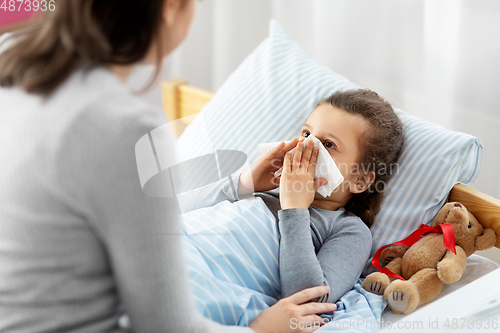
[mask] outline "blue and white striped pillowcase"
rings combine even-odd
[[[247,153],[251,163],[256,157],[257,143],[289,138],[299,131],[303,123],[318,100],[331,91],[359,87],[330,70],[325,71],[325,67],[312,59],[293,40],[283,46],[282,38],[273,35],[261,44],[238,68],[228,79],[213,98],[205,107],[203,111],[186,130],[179,140],[178,158],[181,162],[202,153],[210,153],[214,149],[237,149]],[[202,141],[194,139],[199,136],[205,126],[209,137]]]
[[[250,165],[256,158],[256,147],[258,143],[292,139],[297,133],[318,100],[331,92],[360,88],[341,75],[325,67],[311,57],[294,41],[289,38],[278,23],[272,19],[270,26],[270,36],[260,44],[231,75],[199,115],[178,140],[178,159],[182,161],[211,152],[216,149],[234,149],[246,152]],[[482,147],[478,139],[467,134],[450,131],[440,126],[409,115],[396,109],[404,125],[406,141],[400,161],[401,167],[399,174],[391,179],[382,209],[372,229],[374,242],[372,253],[382,245],[402,239],[421,224],[429,222],[446,200],[448,193],[456,182],[470,183],[477,177],[481,165]]]
[[[372,255],[381,246],[404,238],[423,223],[429,223],[441,207],[445,203],[449,192],[455,184],[459,182],[465,184],[473,182],[479,173],[482,156],[482,146],[478,139],[467,134],[451,131],[442,127],[408,115],[398,109],[397,111],[405,127],[405,145],[399,163],[401,167],[399,174],[393,177],[388,184],[388,190],[380,213],[371,229],[374,241],[372,248]]]

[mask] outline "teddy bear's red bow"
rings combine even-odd
[[[455,238],[453,226],[446,224],[441,224],[436,227],[428,226],[424,224],[421,224],[420,228],[416,230],[412,233],[406,238],[400,241],[390,244],[388,244],[380,248],[375,254],[372,260],[372,265],[376,268],[381,272],[384,273],[390,277],[393,276],[405,281],[405,279],[389,270],[387,267],[381,267],[380,262],[380,258],[382,251],[386,248],[391,245],[410,246],[416,243],[420,238],[422,236],[428,233],[434,232],[435,233],[443,233],[443,242],[446,247],[456,255],[455,242]]]

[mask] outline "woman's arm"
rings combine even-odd
[[[311,220],[309,211],[305,209],[294,208],[278,211],[281,238],[280,245],[280,274],[282,295],[286,297],[294,293],[309,287],[325,285],[330,287],[330,293],[313,300],[319,302],[336,302],[339,298],[353,287],[360,275],[367,260],[368,260],[371,247],[371,233],[358,217],[348,217],[335,220],[334,232],[326,240],[316,255],[311,235]]]

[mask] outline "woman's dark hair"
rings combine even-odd
[[[0,55],[0,86],[8,87],[18,85],[28,92],[47,95],[54,91],[76,68],[89,62],[99,65],[106,64],[126,65],[135,63],[145,56],[153,40],[158,40],[158,51],[156,59],[156,71],[148,86],[154,83],[159,74],[163,55],[160,32],[164,0],[128,0],[57,0],[54,11],[46,11],[32,27],[13,33],[11,37],[17,41]]]
[[[352,114],[363,116],[369,125],[370,130],[359,138],[358,146],[360,150],[358,162],[363,170],[369,170],[375,172],[375,180],[367,190],[361,193],[353,194],[349,202],[345,205],[345,209],[360,217],[368,227],[371,227],[380,209],[386,186],[391,176],[398,168],[397,162],[403,146],[403,132],[402,123],[390,104],[373,91],[365,89],[337,92],[319,101],[317,105],[328,104]],[[395,165],[396,170],[392,170]]]

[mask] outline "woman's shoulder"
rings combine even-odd
[[[159,124],[165,122],[165,118],[160,108],[149,104],[140,97],[136,95],[108,69],[102,66],[94,66],[89,64],[78,69],[56,93],[60,100],[68,102],[68,97],[71,97],[73,108],[76,114],[89,119],[89,121],[102,123],[107,122],[112,128],[114,124],[126,121],[152,118]]]
[[[79,69],[44,102],[42,112],[46,111],[55,122],[51,130],[49,142],[53,156],[52,160],[62,165],[57,168],[63,173],[60,169],[64,168],[68,170],[68,177],[71,177],[71,170],[77,170],[83,174],[88,174],[88,178],[93,177],[92,172],[116,172],[117,169],[126,167],[137,174],[135,148],[139,139],[159,127],[165,125],[165,116],[160,109],[150,105],[134,94],[108,70],[101,67]],[[45,127],[49,127],[48,121],[44,120]],[[164,148],[170,153],[172,148]],[[174,139],[169,136],[170,142]]]
[[[133,94],[126,85],[119,80],[111,71],[103,67],[95,67],[87,66],[77,70],[52,94],[42,103],[42,113],[51,114],[51,118],[56,120],[52,134],[57,142],[67,142],[85,146],[92,145],[94,150],[98,145],[105,146],[115,146],[129,137],[131,141],[136,141],[144,135],[166,123],[166,118],[161,109],[149,104],[141,98]]]

